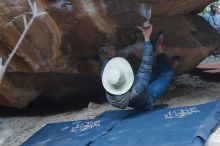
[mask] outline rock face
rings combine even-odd
[[[134,0],[82,0],[78,1],[70,0],[38,0],[37,3],[42,10],[47,12],[47,15],[35,21],[13,60],[10,64],[6,74],[0,87],[0,104],[12,107],[24,107],[38,96],[56,99],[71,97],[75,98],[81,96],[93,95],[95,96],[103,90],[99,77],[99,70],[101,61],[99,57],[99,48],[112,45],[116,46],[120,55],[127,58],[135,69],[137,68],[141,57],[141,50],[142,46],[137,44],[136,26],[141,25],[147,20],[149,7],[152,6],[152,18],[151,22],[154,26],[154,32],[151,40],[155,40],[156,35],[161,29],[165,34],[166,38],[165,42],[166,51],[169,57],[176,55],[181,56],[181,63],[176,73],[180,74],[189,71],[208,56],[209,52],[220,44],[220,37],[197,13],[214,0]],[[2,0],[0,4],[0,55],[5,60],[18,39],[23,29],[22,13],[28,14],[30,10],[26,0]]]

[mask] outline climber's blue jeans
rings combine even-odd
[[[165,91],[170,84],[170,83],[172,80],[174,75],[174,71],[171,68],[168,60],[166,55],[165,54],[161,54],[156,57],[157,65],[157,70],[152,72],[150,76],[150,80],[147,88],[147,92],[140,97],[137,97],[137,98],[130,101],[129,106],[134,108],[137,109],[144,109],[149,110],[153,108],[153,104],[157,99],[161,97],[161,96]],[[142,104],[145,103],[144,105]],[[144,99],[143,97],[144,95]]]

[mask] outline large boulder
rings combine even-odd
[[[120,55],[127,58],[133,66],[134,70],[138,67],[141,57],[141,47],[137,36],[136,26],[141,25],[147,20],[149,7],[152,6],[152,18],[151,22],[154,26],[154,32],[151,40],[155,40],[156,35],[161,29],[165,34],[166,38],[165,43],[166,52],[169,57],[177,55],[181,57],[181,63],[177,70],[177,74],[181,74],[190,71],[206,57],[212,49],[216,48],[219,44],[220,37],[207,22],[202,19],[197,13],[214,0],[171,0],[167,1],[163,0],[95,0],[82,0],[78,1],[62,0],[38,0],[37,3],[41,10],[47,12],[47,15],[37,19],[32,26],[29,32],[15,56],[9,65],[7,72],[0,86],[0,104],[12,107],[24,107],[39,96],[47,98],[57,99],[69,97],[75,98],[90,95],[95,96],[103,91],[101,83],[99,79],[99,71],[101,61],[99,55],[99,48],[112,45],[116,46]],[[30,9],[26,0],[2,0],[0,4],[0,55],[5,61],[15,45],[23,29],[23,25],[22,14],[29,14]]]

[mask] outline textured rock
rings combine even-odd
[[[177,71],[178,75],[189,71],[205,58],[206,58],[211,50],[219,45],[219,35],[202,19],[196,15],[196,13],[215,0],[139,0],[132,1],[128,0],[83,0],[79,1],[67,0],[38,0],[37,2],[41,9],[47,12],[48,14],[34,22],[27,36],[10,64],[6,74],[0,87],[0,103],[9,106],[20,107],[24,107],[31,101],[40,96],[56,99],[68,97],[74,97],[84,95],[97,95],[102,89],[98,74],[101,61],[98,56],[98,51],[100,47],[112,45],[116,46],[122,56],[125,56],[136,69],[141,57],[141,48],[139,44],[131,45],[138,41],[135,26],[142,25],[147,19],[149,5],[152,5],[152,23],[154,26],[154,33],[152,39],[153,41],[156,35],[159,30],[164,30],[166,37],[166,43],[167,53],[169,57],[176,55],[181,56],[181,63]],[[5,60],[18,39],[23,29],[22,19],[21,14],[26,13],[30,11],[28,6],[26,0],[2,0],[0,4],[0,55]]]

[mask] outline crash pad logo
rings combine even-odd
[[[60,131],[70,131],[72,133],[84,132],[85,131],[93,128],[100,127],[101,125],[101,121],[99,120],[95,121],[91,121],[81,122],[74,122],[73,125],[75,126],[67,126],[60,129]]]
[[[90,121],[79,123],[75,126],[71,128],[71,132],[73,133],[82,132],[93,128],[100,127],[101,123],[101,121],[99,120],[95,121]]]
[[[178,119],[186,117],[200,112],[199,108],[198,110],[197,107],[192,107],[190,108],[184,108],[176,110],[170,111],[166,114],[164,115],[165,117],[165,119]]]

